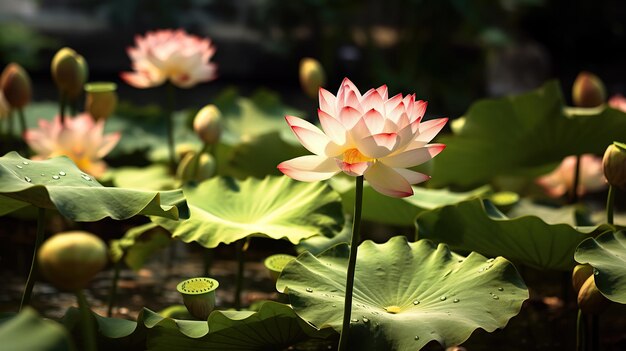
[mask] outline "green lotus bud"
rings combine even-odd
[[[587,264],[579,264],[574,267],[572,274],[572,282],[574,290],[577,294],[583,285],[587,280],[593,273],[593,267]]]
[[[17,63],[11,63],[6,66],[0,77],[0,88],[4,94],[5,99],[12,108],[20,109],[30,102],[32,95],[32,86],[30,78],[27,72]]]
[[[596,285],[593,274],[585,281],[578,293],[578,305],[581,310],[585,313],[590,314],[599,314],[607,308],[609,304],[609,300],[601,294]]]
[[[319,88],[325,84],[326,79],[324,70],[320,62],[313,58],[304,58],[300,61],[299,72],[299,77],[301,86],[304,92],[309,96],[315,99],[318,95]]]
[[[497,192],[491,195],[489,199],[498,209],[504,213],[508,212],[510,210],[518,203],[520,198],[518,194],[514,192],[508,191],[503,191],[501,192]]]
[[[222,132],[221,117],[221,112],[215,105],[209,104],[200,110],[196,115],[194,119],[193,126],[195,132],[204,143],[210,145],[216,144],[219,140]]]
[[[100,238],[93,234],[81,231],[70,231],[56,234],[43,243],[38,252],[38,259],[39,269],[43,276],[58,288],[62,290],[75,291],[84,288],[93,277],[105,267],[108,259],[107,252],[107,246]]]
[[[266,258],[264,261],[264,265],[268,270],[272,279],[276,282],[280,274],[286,265],[290,262],[296,259],[296,257],[290,255],[284,254],[276,254]]]
[[[604,104],[607,98],[605,86],[601,79],[593,73],[583,71],[579,73],[572,87],[572,96],[574,105],[578,107],[594,107]]]
[[[179,164],[176,174],[178,179],[179,179],[184,183],[191,181],[201,182],[212,177],[215,175],[216,167],[215,159],[210,155],[206,153],[188,152],[183,157]]]
[[[78,97],[82,91],[88,75],[88,71],[87,64],[83,57],[75,52],[73,49],[66,47],[59,50],[55,55],[51,64],[51,70],[53,78],[61,94],[70,99],[74,99]]]
[[[116,91],[117,85],[111,82],[95,82],[86,84],[84,88],[86,92],[85,110],[96,120],[105,119],[109,117],[114,111],[117,105],[118,99]]]
[[[207,320],[209,315],[215,307],[215,291],[219,285],[218,281],[212,278],[200,277],[196,277],[180,282],[177,286],[177,290],[182,294],[184,303],[191,315],[200,320]]]
[[[626,144],[618,142],[613,142],[606,150],[602,160],[604,174],[609,184],[622,190],[626,190]]]

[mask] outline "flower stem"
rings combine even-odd
[[[44,239],[45,215],[45,208],[38,208],[37,232],[36,235],[34,251],[29,274],[27,280],[26,286],[23,295],[20,306],[20,312],[23,308],[23,307],[29,304],[32,294],[32,292],[36,278],[37,272],[37,255],[39,247]]]
[[[609,185],[606,207],[607,224],[612,225],[614,224],[614,212],[613,208],[615,191],[612,185]]]
[[[343,321],[338,351],[344,351],[348,350],[349,336],[349,331],[351,316],[352,298],[358,246],[360,241],[360,231],[363,191],[363,176],[356,177],[356,195],[355,200],[353,224],[349,259],[346,282],[346,289],[344,305],[344,312]]]
[[[236,242],[236,255],[238,263],[238,270],[237,275],[235,297],[235,301],[234,305],[236,310],[241,310],[241,297],[243,289],[244,268],[245,264],[244,249],[245,243],[245,239],[242,239]]]
[[[24,113],[23,108],[19,108],[21,109],[18,109],[18,114],[21,128],[21,132],[22,138],[24,137],[26,130],[26,122]]]
[[[175,88],[173,84],[168,84],[167,89],[167,96],[168,104],[166,114],[167,112],[167,131],[168,143],[169,157],[170,169],[173,174],[176,170],[176,158],[175,154],[174,133],[174,122],[175,96]]]
[[[114,304],[115,304],[117,291],[120,272],[122,263],[122,259],[115,263],[114,268],[114,275],[111,284],[109,295],[107,314],[107,317],[112,317],[112,312]]]
[[[578,309],[577,319],[576,326],[576,351],[583,351],[586,349],[585,340],[586,330],[585,326],[586,320],[582,312],[582,310]]]
[[[576,157],[576,161],[574,171],[574,179],[570,197],[570,203],[574,204],[578,202],[579,198],[578,193],[578,189],[580,181],[580,173],[581,159],[581,155],[577,155]]]
[[[65,112],[67,101],[66,97],[62,94],[61,94],[59,98],[59,113],[61,125],[64,125],[65,113]]]
[[[81,317],[81,329],[82,333],[84,350],[87,351],[96,351],[97,349],[95,334],[94,322],[91,310],[85,297],[81,289],[75,292],[79,306]]]

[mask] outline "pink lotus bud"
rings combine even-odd
[[[607,96],[605,87],[601,79],[596,75],[590,72],[582,71],[577,77],[573,85],[572,92],[573,104],[578,107],[595,107],[603,104],[606,100]]]
[[[6,100],[12,108],[22,108],[31,101],[32,93],[32,87],[30,78],[27,72],[17,63],[11,63],[6,66],[0,77],[0,88],[4,94]]]

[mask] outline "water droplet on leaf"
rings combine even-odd
[[[498,300],[499,298],[497,295],[493,294],[492,297],[494,300]]]
[[[445,296],[441,296],[440,299],[442,301],[444,301],[448,298]]]
[[[413,301],[413,305],[417,305],[421,303],[419,302],[421,301],[415,300]]]
[[[31,178],[30,178],[26,176],[25,175],[24,180],[30,183],[31,182],[32,182]]]
[[[457,303],[461,301],[457,298],[456,297],[453,301],[453,303]]]
[[[416,341],[420,339],[420,337],[419,336],[415,336],[414,339],[415,341],[416,339]]]
[[[310,293],[314,292],[312,291],[314,290],[310,288],[306,288],[306,291]]]
[[[20,169],[24,168],[20,165],[17,165],[15,166],[19,169]]]
[[[62,171],[60,171],[59,174],[61,176],[66,176],[66,172]]]
[[[355,318],[354,318],[350,320],[352,321],[351,322],[355,323],[359,322],[359,320]]]
[[[504,291],[504,288],[500,287],[499,286],[498,291]]]
[[[55,180],[59,180],[61,178],[59,176],[55,175],[54,175],[51,177]]]

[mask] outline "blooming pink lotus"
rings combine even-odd
[[[570,192],[574,185],[574,181],[576,162],[576,156],[571,156],[564,158],[560,165],[552,172],[537,179],[537,184],[541,185],[549,196],[557,198],[562,196]],[[582,154],[580,161],[580,171],[577,195],[581,196],[587,193],[601,190],[606,188],[607,184],[603,172],[602,159],[592,154]]]
[[[145,37],[139,36],[135,37],[136,47],[129,47],[127,51],[131,59],[134,72],[124,72],[120,75],[127,83],[137,88],[148,88],[162,85],[166,80],[170,80],[173,84],[181,88],[190,88],[199,83],[216,79],[216,65],[208,62],[216,51],[209,39],[188,34],[183,30],[159,30],[154,32],[148,32]]]
[[[623,95],[619,94],[616,94],[609,99],[608,103],[610,107],[617,109],[623,112],[626,112],[626,99]]]
[[[299,181],[317,181],[327,179],[342,171],[349,176],[363,176],[376,191],[391,197],[406,197],[414,194],[411,185],[430,179],[430,176],[407,169],[426,162],[438,154],[446,147],[442,144],[428,144],[445,125],[447,117],[421,122],[428,104],[422,100],[415,101],[415,94],[404,97],[400,94],[388,99],[388,90],[385,85],[368,91],[362,95],[353,83],[345,78],[336,96],[323,89],[319,89],[319,104],[318,114],[322,130],[310,123],[298,117],[286,116],[287,122],[304,147],[315,155],[302,156],[281,163],[277,167],[286,175]]]
[[[37,154],[33,159],[45,159],[63,155],[69,157],[83,171],[97,177],[101,176],[106,171],[106,165],[102,158],[108,154],[115,146],[121,137],[120,133],[103,134],[104,124],[103,120],[97,122],[88,114],[84,113],[72,118],[66,117],[62,125],[60,116],[56,116],[52,121],[39,120],[39,129],[33,129],[27,130],[24,137],[27,143]]]

